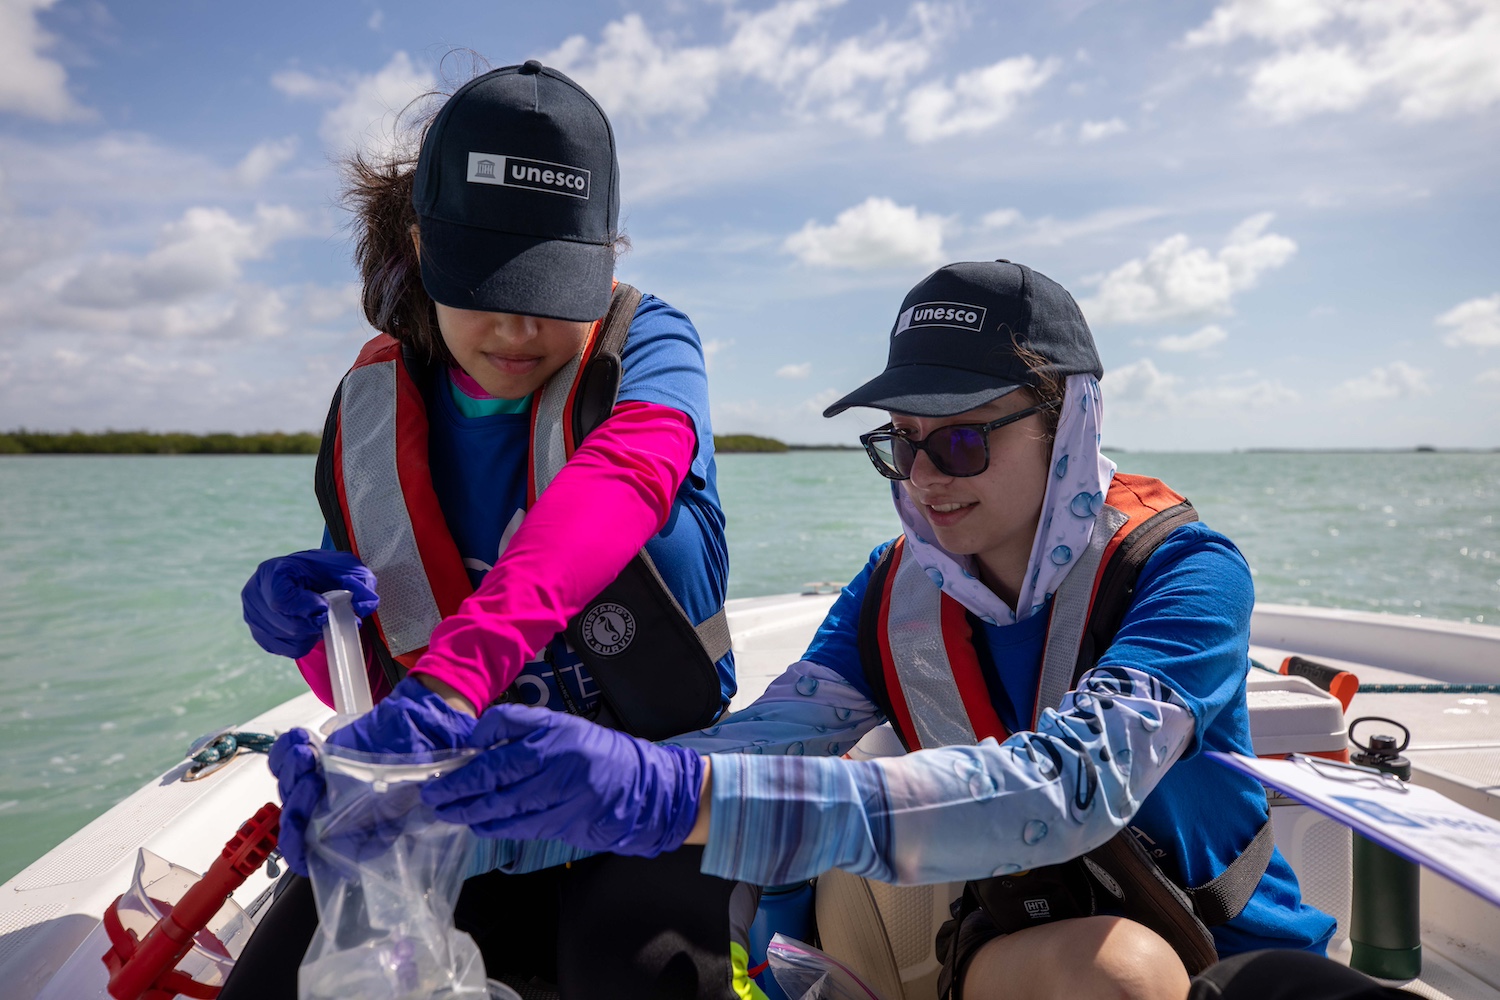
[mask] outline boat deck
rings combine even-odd
[[[139,846],[196,871],[204,871],[237,824],[277,793],[261,756],[246,754],[200,782],[180,782],[185,764],[169,771],[83,828],[0,888],[0,981],[14,1000],[105,1000],[100,914],[129,883]],[[1500,628],[1318,609],[1260,606],[1252,624],[1252,657],[1271,667],[1291,652],[1350,669],[1365,683],[1500,683]],[[1500,695],[1360,693],[1350,707],[1349,720],[1366,714],[1397,719],[1412,730],[1413,778],[1480,812],[1500,819]],[[1500,911],[1443,878],[1423,872],[1424,977],[1407,988],[1432,1000],[1500,1000]],[[742,686],[731,707],[742,708],[803,651],[834,598],[832,594],[754,597],[730,602],[728,611]],[[332,713],[307,693],[236,728],[266,732],[321,724]],[[1346,834],[1323,848],[1319,871],[1298,869],[1311,898],[1315,888],[1336,904],[1340,890],[1347,894],[1347,862],[1337,856],[1349,843]],[[259,872],[234,897],[248,907],[271,883]]]

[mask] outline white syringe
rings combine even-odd
[[[325,730],[331,732],[370,711],[373,703],[358,631],[358,621],[353,611],[351,591],[333,590],[323,594],[329,609],[323,633],[336,716]]]

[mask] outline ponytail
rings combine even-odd
[[[358,233],[353,254],[362,279],[361,302],[366,318],[374,328],[414,348],[423,361],[453,364],[438,327],[434,304],[422,285],[419,260],[413,237],[418,222],[411,200],[416,157],[399,151],[380,158],[357,151],[344,162],[346,185],[343,202],[354,214]]]

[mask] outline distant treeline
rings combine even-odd
[[[313,433],[262,433],[241,435],[225,433],[200,435],[170,432],[122,431],[50,433],[22,430],[0,433],[0,455],[51,454],[162,454],[173,455],[208,454],[317,454],[320,436]],[[776,453],[811,450],[859,450],[853,445],[790,445],[774,438],[745,434],[714,435],[716,451],[723,453]]]
[[[714,435],[714,446],[716,451],[725,453],[734,452],[785,452],[789,450],[789,445],[776,439],[748,434]]]
[[[55,454],[316,454],[320,440],[319,435],[311,433],[262,433],[241,435],[225,433],[199,435],[183,433],[157,433],[145,431],[123,431],[50,433],[22,430],[0,433],[0,455]]]
[[[774,453],[797,451],[859,450],[859,446],[853,445],[825,444],[820,445],[788,444],[773,438],[745,434],[715,435],[715,451],[728,453],[743,452]]]

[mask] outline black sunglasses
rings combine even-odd
[[[959,478],[976,476],[984,472],[989,466],[988,436],[990,432],[1036,413],[1057,408],[1060,404],[1059,399],[1040,403],[984,424],[956,424],[937,429],[923,439],[914,439],[889,424],[860,436],[860,440],[876,469],[888,479],[901,480],[909,479],[918,452],[925,451],[936,469],[944,475]]]

